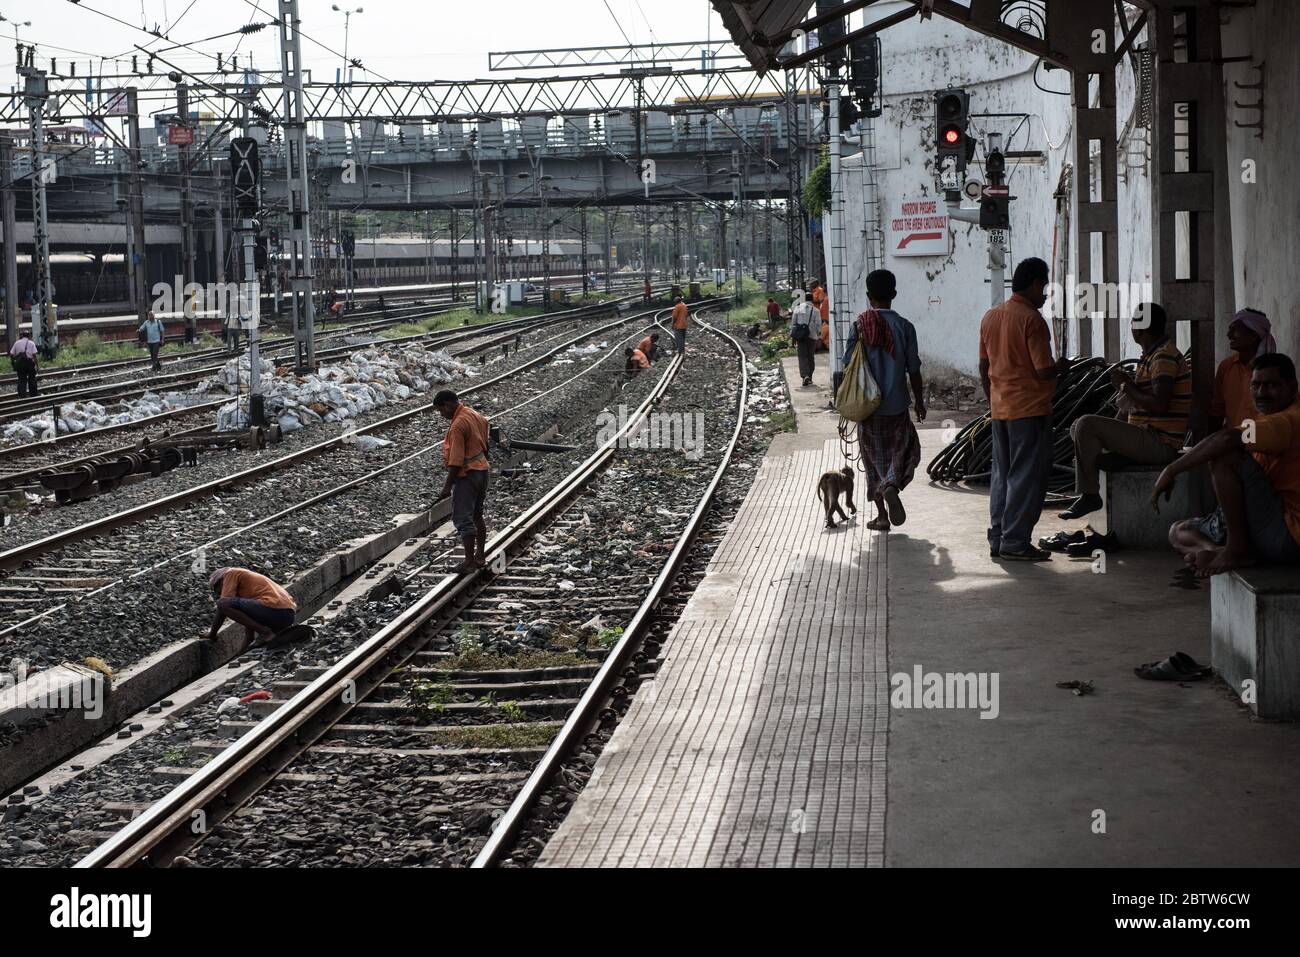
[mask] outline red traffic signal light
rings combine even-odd
[[[948,126],[943,129],[942,134],[942,139],[944,143],[950,146],[955,146],[959,144],[962,138],[962,132],[955,126]]]

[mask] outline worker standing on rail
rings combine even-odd
[[[688,308],[682,297],[678,296],[672,311],[672,325],[674,337],[675,352],[680,355],[685,355],[687,324],[689,313]]]
[[[636,347],[645,357],[649,361],[654,362],[657,352],[657,345],[660,337],[658,333],[649,333],[641,340]]]
[[[37,349],[28,330],[21,330],[17,339],[11,347],[9,352],[12,366],[17,376],[17,397],[33,396],[38,396],[36,375],[37,367],[36,359]]]
[[[139,331],[144,334],[152,363],[151,367],[153,371],[160,371],[162,367],[160,362],[159,355],[164,339],[165,328],[163,322],[157,318],[153,311],[149,311],[145,320],[139,327]]]
[[[443,389],[433,399],[435,410],[450,422],[443,444],[444,459],[447,475],[438,499],[451,495],[453,523],[464,547],[465,559],[455,572],[467,573],[483,566],[486,527],[483,513],[489,483],[490,465],[488,460],[489,428],[487,420],[480,414],[461,403],[456,393]]]
[[[209,580],[216,602],[216,611],[207,639],[214,640],[221,626],[227,618],[245,626],[248,645],[263,643],[294,625],[297,608],[296,602],[286,590],[265,576],[244,568],[220,567],[213,572]]]

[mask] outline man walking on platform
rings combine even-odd
[[[876,505],[877,516],[866,524],[868,529],[886,531],[905,522],[906,514],[899,493],[910,483],[921,457],[920,439],[908,413],[908,387],[910,383],[917,421],[925,421],[926,411],[916,332],[911,322],[890,308],[897,293],[895,275],[887,270],[875,270],[867,276],[867,293],[871,308],[860,315],[852,328],[844,361],[846,367],[860,338],[865,345],[868,366],[881,391],[881,404],[858,428],[859,444],[867,482],[867,495]]]
[[[139,331],[145,334],[146,342],[151,358],[153,371],[161,371],[161,365],[159,355],[164,339],[165,329],[163,322],[156,318],[154,311],[149,311],[145,320],[139,327]]]
[[[457,574],[470,572],[482,567],[486,534],[484,508],[489,481],[490,465],[488,460],[489,428],[487,421],[482,415],[462,404],[455,392],[442,389],[435,397],[433,403],[436,410],[450,422],[443,444],[444,462],[448,473],[438,499],[451,495],[453,523],[464,547],[465,561],[455,570]]]
[[[679,295],[672,310],[672,325],[674,337],[675,352],[680,355],[684,355],[686,344],[686,338],[688,315],[688,308],[683,299]]]
[[[812,303],[805,299],[795,306],[791,315],[790,338],[796,345],[799,373],[804,387],[810,386],[815,369],[814,350],[821,333],[821,322],[817,309]]]
[[[11,364],[17,376],[17,397],[37,396],[36,363],[37,348],[28,331],[20,331],[17,339],[10,349]]]
[[[988,538],[991,558],[1021,561],[1050,561],[1051,553],[1032,545],[1032,531],[1042,512],[1051,464],[1051,404],[1057,378],[1069,367],[1069,360],[1063,357],[1053,363],[1049,329],[1040,311],[1049,279],[1048,265],[1039,258],[1027,258],[1015,268],[1010,299],[985,313],[980,329],[980,377],[991,407],[993,450]]]

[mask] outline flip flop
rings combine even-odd
[[[1161,661],[1143,664],[1134,668],[1135,675],[1146,680],[1169,681],[1185,681],[1198,680],[1206,676],[1210,670],[1202,667],[1188,656],[1177,657],[1183,653],[1177,653]]]
[[[1213,670],[1212,666],[1202,666],[1192,657],[1182,652],[1176,652],[1173,657],[1180,667],[1186,672],[1194,674],[1199,677],[1206,677],[1212,674]]]
[[[897,489],[891,485],[883,491],[882,495],[890,522],[893,526],[900,526],[906,522],[907,515]]]

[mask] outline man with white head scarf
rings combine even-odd
[[[1265,314],[1255,309],[1246,308],[1237,312],[1228,329],[1227,336],[1232,353],[1216,369],[1214,393],[1209,408],[1209,415],[1218,422],[1211,422],[1212,431],[1222,425],[1236,428],[1246,419],[1255,415],[1257,410],[1251,392],[1253,363],[1259,356],[1276,352],[1276,343],[1271,333],[1271,322]]]

